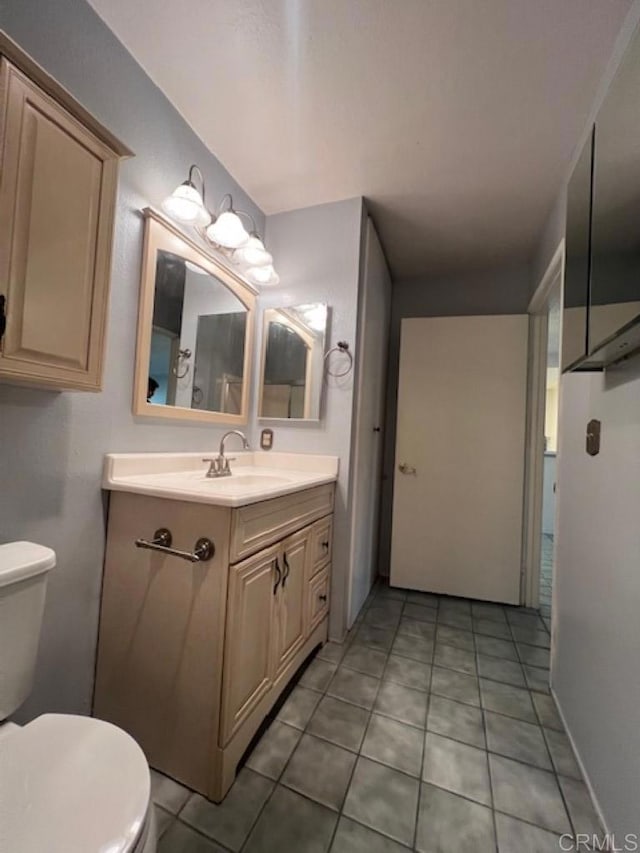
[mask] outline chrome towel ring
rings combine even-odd
[[[348,375],[353,368],[354,361],[353,356],[349,348],[348,342],[344,341],[339,341],[337,345],[328,350],[324,357],[325,365],[325,371],[326,375],[336,378],[340,378]],[[329,360],[332,354],[338,354],[346,356],[348,361],[345,367],[341,370],[332,370],[329,363]]]

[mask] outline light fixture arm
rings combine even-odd
[[[229,210],[237,215],[246,217],[251,224],[252,228],[251,234],[254,235],[260,236],[257,227],[255,220],[251,214],[246,211],[240,209],[236,209],[233,204],[233,199],[231,193],[226,193],[222,198],[218,207],[217,214],[218,215],[222,212],[223,206],[226,200],[229,204]]]
[[[243,210],[237,209],[235,211],[238,216],[243,216],[247,218],[251,224],[252,228],[251,235],[254,236],[254,235],[259,237],[259,235],[255,220],[251,214]]]
[[[224,202],[228,200],[229,204],[229,211],[235,212],[233,205],[233,199],[231,193],[225,193],[220,201],[216,212],[216,216],[219,216],[223,211]]]
[[[206,208],[206,200],[205,183],[203,175],[200,169],[196,164],[192,164],[189,169],[188,178],[188,184],[194,187],[196,186],[193,180],[194,171],[198,175],[200,180],[202,191],[202,198],[203,204]]]

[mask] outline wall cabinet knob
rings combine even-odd
[[[326,602],[327,600],[327,595],[325,594],[320,594],[318,597],[320,601]]]

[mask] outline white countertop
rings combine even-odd
[[[294,453],[240,451],[230,451],[228,455],[232,472],[231,476],[210,479],[205,476],[209,466],[202,458],[217,456],[217,452],[181,453],[137,453],[109,454],[105,456],[102,485],[107,490],[133,492],[162,498],[233,507],[255,503],[335,481],[338,475],[339,457]]]

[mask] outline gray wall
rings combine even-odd
[[[402,318],[419,317],[513,314],[526,312],[530,296],[531,272],[527,265],[477,271],[477,273],[463,276],[425,280],[398,280],[393,287],[387,387],[387,404],[384,439],[384,459],[381,504],[380,550],[379,572],[388,575],[391,543],[391,525],[395,455],[395,442],[401,323]]]
[[[565,374],[561,380],[558,467],[558,520],[553,615],[552,686],[589,783],[609,831],[615,832],[620,845],[624,834],[640,832],[640,738],[640,632],[637,625],[640,596],[640,357],[625,365],[602,374]],[[564,234],[566,180],[542,233],[532,267],[536,286]],[[640,18],[640,2],[634,1],[585,126],[585,136],[624,50]],[[584,438],[586,424],[594,416],[602,421],[602,450],[596,458],[585,455]]]
[[[269,249],[277,260],[280,286],[262,289],[259,301],[261,309],[322,301],[330,306],[330,326],[327,347],[333,346],[340,340],[346,340],[355,352],[363,204],[361,197],[275,215],[267,217],[266,236]],[[261,428],[268,426],[274,429],[274,448],[279,450],[339,455],[340,469],[336,496],[331,603],[330,636],[341,639],[344,629],[344,605],[350,542],[348,503],[354,377],[352,373],[341,380],[333,380],[324,383],[321,422],[291,424],[275,421],[259,422],[253,429],[253,441],[257,447]],[[259,316],[256,348],[256,375],[259,375],[262,346],[262,316]],[[255,424],[257,396],[253,394],[251,419]]]
[[[19,715],[22,720],[44,711],[87,713],[91,706],[105,527],[105,508],[100,488],[102,456],[105,451],[159,450],[215,450],[222,428],[136,423],[131,413],[136,318],[142,242],[142,222],[138,210],[149,204],[157,205],[183,179],[192,161],[203,169],[212,202],[232,191],[237,206],[249,210],[262,228],[264,217],[192,131],[84,0],[1,0],[0,26],[136,153],[135,158],[124,163],[119,184],[104,392],[98,395],[44,392],[0,385],[0,541],[27,538],[53,547],[58,555],[58,566],[51,575],[35,690]]]

